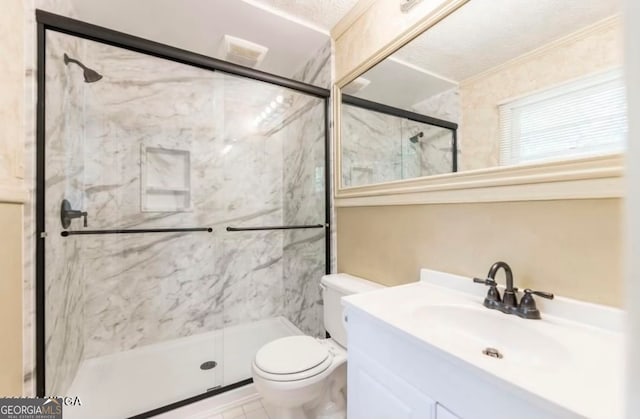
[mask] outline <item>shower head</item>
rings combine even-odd
[[[84,79],[86,83],[91,83],[99,81],[103,76],[94,70],[87,67],[79,61],[75,59],[71,58],[65,53],[64,56],[64,61],[67,66],[70,62],[74,63],[81,67],[83,70]]]
[[[420,132],[409,138],[409,141],[414,144],[418,143],[419,139],[420,138],[424,136],[423,132],[421,130]]]

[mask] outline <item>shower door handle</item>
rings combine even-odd
[[[250,231],[278,230],[308,229],[324,228],[328,225],[322,224],[313,224],[311,225],[299,225],[277,226],[267,226],[245,227],[237,227],[227,226],[225,230],[229,232]]]

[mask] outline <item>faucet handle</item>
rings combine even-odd
[[[483,284],[489,286],[496,286],[497,284],[495,280],[491,278],[482,279],[480,278],[475,278],[474,276],[473,281],[473,282]]]
[[[536,291],[529,289],[525,289],[524,291],[525,295],[527,294],[531,294],[542,297],[542,298],[551,299],[549,300],[554,299],[554,294],[552,293],[540,291]]]
[[[539,291],[535,291],[530,289],[525,289],[524,294],[516,310],[516,314],[521,317],[527,319],[540,319],[541,317],[540,312],[536,305],[533,295],[539,296],[543,298],[551,299],[555,296],[551,293]]]
[[[502,300],[499,290],[498,290],[496,281],[491,278],[482,279],[478,278],[473,278],[474,283],[480,283],[486,285],[490,287],[484,300],[483,305],[488,308],[497,308],[501,306]]]

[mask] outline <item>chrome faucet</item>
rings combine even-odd
[[[536,306],[533,294],[548,299],[553,299],[554,295],[551,293],[526,289],[520,303],[518,303],[517,294],[518,289],[514,287],[513,274],[509,265],[505,262],[499,261],[492,265],[487,275],[487,279],[473,278],[474,282],[491,286],[483,303],[486,308],[498,310],[506,314],[514,314],[527,319],[541,319],[540,313]],[[506,281],[506,286],[502,299],[494,277],[501,268],[505,271]]]

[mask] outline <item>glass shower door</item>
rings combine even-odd
[[[46,393],[79,396],[84,404],[79,408],[67,409],[64,416],[81,418],[122,417],[138,414],[206,392],[223,385],[223,334],[224,306],[220,268],[220,229],[211,208],[219,204],[212,192],[220,175],[212,147],[223,128],[221,95],[215,93],[222,87],[214,72],[47,30],[46,68],[45,219],[48,235],[45,245],[45,273]],[[86,77],[86,70],[72,60],[78,60],[100,76]]]
[[[66,409],[65,417],[91,419],[132,416],[231,385],[249,382],[254,354],[264,344],[279,337],[301,334],[323,337],[320,280],[326,269],[325,100],[272,84],[179,63],[48,30],[46,36],[45,207],[45,321],[46,393],[79,396],[83,403],[81,408]]]
[[[411,178],[449,173],[453,172],[453,159],[454,131],[449,129],[403,118],[400,125],[401,150],[403,170],[403,178]]]
[[[221,237],[223,264],[221,272],[223,278],[225,352],[224,385],[251,378],[251,365],[255,354],[261,346],[274,339],[295,334],[324,335],[319,282],[325,271],[325,155],[324,100],[274,85],[218,72],[224,84],[224,134],[216,149],[222,159],[223,178],[219,180],[217,192],[221,205],[216,210],[225,230]]]

